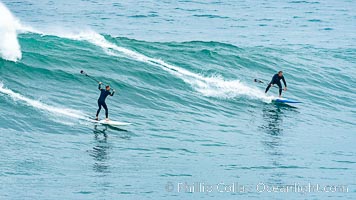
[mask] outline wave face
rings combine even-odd
[[[203,181],[207,184],[230,183],[238,182],[252,188],[262,181],[278,185],[298,183],[343,184],[349,185],[350,192],[334,194],[350,200],[354,194],[350,189],[354,184],[354,163],[355,98],[355,48],[349,45],[334,47],[330,43],[327,47],[308,45],[251,45],[245,42],[238,46],[235,42],[197,41],[154,42],[115,36],[109,31],[98,32],[88,28],[74,30],[67,27],[29,26],[21,19],[21,23],[2,5],[7,14],[6,27],[2,22],[0,31],[10,32],[13,44],[1,42],[0,75],[0,126],[2,155],[0,159],[0,182],[7,186],[0,188],[0,198],[15,199],[230,199],[231,194],[213,193],[189,193],[167,192],[164,184],[183,182],[192,183]],[[117,90],[116,94],[107,98],[110,119],[134,123],[130,126],[121,128],[93,125],[88,118],[94,116],[97,110],[98,87],[95,81],[81,74],[81,70]],[[284,92],[284,96],[304,102],[295,107],[271,103],[278,91],[272,87],[268,94],[263,93],[267,84],[254,83],[255,78],[268,82],[278,70],[283,70],[288,84],[288,91]],[[221,2],[182,1],[185,5],[192,4],[188,10],[199,20],[230,20],[229,12],[223,16],[204,9],[211,4],[226,5]],[[146,20],[152,24],[161,17],[159,13],[126,13],[133,20]],[[275,194],[253,192],[240,193],[243,197],[259,199],[276,199]],[[287,4],[309,7],[319,5],[307,1],[294,1]],[[25,1],[26,8],[43,10],[42,5]],[[265,19],[257,22],[268,25],[276,19]],[[101,6],[112,3],[114,7],[124,6],[116,2],[106,1]],[[300,193],[288,193],[288,198],[300,198]],[[75,20],[87,20],[77,15],[72,24],[80,24]],[[309,195],[316,199],[324,198],[318,193]],[[46,18],[38,12],[39,24]],[[323,23],[312,17],[308,23]],[[95,1],[81,1],[89,5]],[[325,173],[331,181],[326,183]],[[49,7],[57,2],[48,2]],[[70,21],[71,16],[62,16]],[[100,118],[105,117],[102,110]]]

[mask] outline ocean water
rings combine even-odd
[[[297,1],[263,0],[215,1],[190,0],[172,1],[101,1],[89,0],[55,1],[33,0],[21,1],[3,0],[0,4],[0,153],[0,199],[244,199],[356,199],[356,153],[355,146],[356,29],[355,1],[349,0]],[[117,93],[107,99],[111,119],[133,123],[129,126],[117,127],[95,125],[87,119],[96,115],[98,93],[96,81],[80,74],[81,70],[116,89]],[[268,82],[274,73],[283,69],[288,86],[284,96],[304,102],[295,106],[279,105],[270,101],[277,96],[277,89],[272,88],[268,94],[264,94],[265,84],[254,83],[255,78]]]

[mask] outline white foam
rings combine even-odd
[[[21,101],[25,103],[30,106],[31,106],[40,110],[46,111],[53,114],[62,116],[67,117],[79,119],[86,119],[85,115],[82,112],[75,110],[64,108],[56,107],[45,104],[39,101],[28,98],[24,96],[9,89],[4,87],[3,83],[0,83],[0,92],[9,96],[14,100],[17,101]]]
[[[4,59],[15,62],[21,59],[22,55],[19,43],[17,38],[17,34],[16,29],[19,25],[19,21],[15,18],[4,4],[0,2],[0,15],[1,13],[0,20],[0,56]]]

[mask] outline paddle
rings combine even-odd
[[[85,72],[82,70],[79,72],[84,75],[85,75],[85,76],[90,78],[98,83],[101,83],[104,84],[93,77],[89,75]],[[110,90],[115,90],[111,88],[110,88]]]
[[[263,81],[256,79],[253,80],[255,81],[253,82],[264,83]]]
[[[86,76],[99,83],[101,81],[99,81],[93,77],[89,75],[85,72],[82,70],[81,69],[80,73]]]
[[[258,79],[254,79],[254,82],[261,83],[266,83],[263,81]],[[273,85],[273,87],[278,88],[276,85]]]

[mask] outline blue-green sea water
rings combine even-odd
[[[356,29],[355,0],[262,1],[235,0],[127,1],[65,0],[61,1],[31,0],[22,1],[2,0],[0,7],[0,199],[230,199],[356,199],[356,193],[356,119]],[[95,125],[87,119],[95,116],[99,92],[95,81],[81,74],[80,69],[118,91],[107,99],[111,119],[126,122],[132,122],[131,126],[117,127]],[[275,73],[282,69],[289,88],[282,95],[303,102],[294,106],[273,104],[271,100],[277,96],[278,90],[273,87],[266,96],[264,92],[266,84],[254,83],[255,78],[268,82]],[[99,118],[105,118],[103,110]]]

